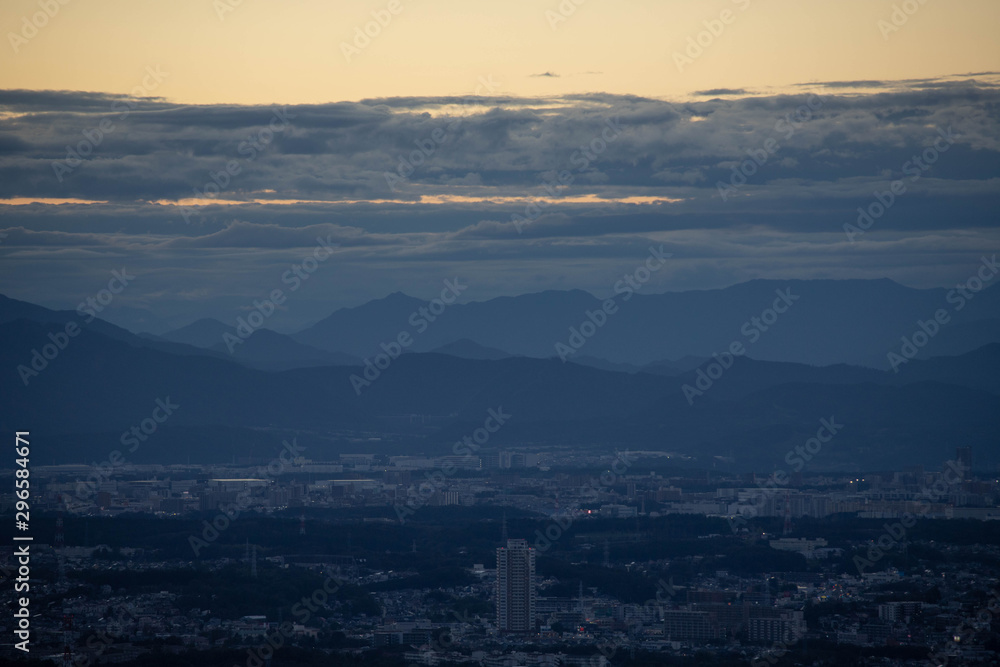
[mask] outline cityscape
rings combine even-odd
[[[662,664],[717,655],[718,664],[783,664],[788,658],[923,665],[929,653],[944,661],[990,662],[998,649],[995,630],[980,612],[997,604],[999,537],[991,528],[999,514],[1000,480],[976,474],[972,448],[962,447],[936,471],[917,466],[859,477],[834,473],[733,473],[695,468],[653,451],[600,456],[502,450],[479,457],[423,457],[345,454],[335,461],[315,462],[300,455],[268,470],[263,461],[212,466],[132,465],[88,483],[89,466],[60,465],[35,468],[34,508],[44,514],[32,549],[33,587],[47,613],[33,630],[41,657],[73,664],[136,664],[164,651],[198,664],[267,664],[280,646],[312,649],[342,664],[390,664],[375,656],[394,656],[408,664],[563,665]],[[209,590],[256,586],[266,580],[261,592],[219,601]],[[16,578],[17,561],[8,550],[4,578]]]
[[[628,0],[420,0],[100,0],[2,0],[0,21],[0,429],[10,446],[0,462],[0,667],[996,667],[1000,661],[1000,3],[995,0]]]

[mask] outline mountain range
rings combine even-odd
[[[443,351],[472,358],[483,358],[471,346],[492,350],[489,354],[543,358],[558,356],[600,368],[637,371],[651,365],[686,369],[741,342],[750,357],[761,360],[823,365],[843,363],[881,368],[890,368],[890,352],[900,350],[904,341],[943,310],[947,318],[926,346],[917,348],[916,358],[961,354],[1000,340],[1000,291],[992,286],[965,298],[955,289],[912,289],[888,280],[751,281],[724,289],[644,295],[637,293],[616,298],[611,315],[601,313],[603,301],[584,291],[551,291],[448,306],[436,317],[419,314],[429,303],[398,292],[355,308],[340,309],[310,327],[283,337],[276,333],[234,353],[250,364],[273,369],[310,365],[349,364],[378,355],[381,343],[391,343],[403,332],[413,337],[407,352]],[[236,328],[215,320],[202,320],[152,339],[223,351],[222,334]]]
[[[737,329],[729,343],[681,347],[663,335],[661,349],[678,351],[673,360],[642,364],[597,355],[613,321],[633,306],[637,315],[681,329],[681,322],[654,313],[651,300],[624,304],[581,349],[579,362],[519,352],[542,344],[531,319],[514,320],[499,334],[487,324],[546,312],[543,330],[556,331],[554,307],[567,315],[601,307],[599,301],[581,292],[553,292],[451,307],[421,334],[408,326],[409,313],[425,304],[400,294],[338,313],[293,337],[259,328],[231,356],[220,341],[226,325],[206,320],[160,337],[137,335],[98,319],[86,323],[80,316],[0,296],[0,364],[9,370],[0,377],[4,408],[0,423],[7,430],[32,430],[41,443],[39,464],[101,461],[121,445],[122,434],[151,415],[159,398],[181,406],[127,460],[168,463],[274,457],[283,438],[298,437],[316,460],[347,451],[447,453],[452,443],[481,425],[489,409],[501,409],[511,417],[486,447],[565,448],[579,451],[635,448],[677,452],[705,468],[722,456],[740,470],[785,467],[785,454],[815,433],[821,419],[834,419],[845,426],[810,466],[814,471],[895,468],[900,461],[933,465],[953,456],[955,446],[972,445],[982,461],[997,460],[996,432],[1000,422],[1000,343],[989,342],[965,351],[990,329],[993,292],[985,290],[966,306],[980,309],[941,326],[923,350],[959,353],[907,360],[895,371],[845,363],[842,357],[880,348],[851,334],[833,353],[820,347],[834,337],[813,321],[791,325],[793,316],[804,312],[829,323],[848,298],[838,292],[831,314],[807,300],[837,286],[790,283],[793,295],[800,296],[754,344]],[[816,357],[838,359],[827,365],[761,358],[766,337],[787,322],[792,333],[815,332]],[[885,281],[869,281],[872,290],[904,295],[908,307],[890,306],[907,336],[934,315],[940,291],[909,290]],[[742,318],[748,309],[716,314],[704,304],[721,304],[719,293],[670,297],[716,322]],[[876,331],[880,313],[860,310],[836,330]],[[394,358],[379,343],[397,340],[400,331],[410,331],[414,343]],[[756,298],[785,288],[756,281],[748,287]],[[741,338],[747,353],[729,358],[722,352]],[[792,345],[786,357],[807,356],[808,340]],[[59,337],[72,322],[82,329],[74,337]],[[439,344],[446,331],[470,333]],[[856,281],[846,281],[845,294],[858,296]],[[642,331],[642,346],[657,337]],[[962,334],[944,338],[949,327]],[[627,327],[613,335],[628,338]],[[704,331],[704,321],[690,326]]]

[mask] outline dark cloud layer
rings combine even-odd
[[[600,293],[652,243],[668,243],[677,258],[652,290],[719,286],[755,277],[891,277],[913,285],[946,284],[999,245],[996,211],[1000,209],[1000,91],[980,74],[968,78],[911,82],[850,81],[812,84],[800,94],[757,95],[736,89],[705,90],[686,103],[598,93],[549,98],[467,97],[410,97],[303,106],[179,106],[160,100],[63,91],[0,91],[0,198],[76,198],[108,204],[0,206],[4,282],[11,295],[65,307],[123,260],[146,268],[146,285],[121,298],[124,305],[160,304],[170,317],[221,316],[267,288],[322,235],[338,245],[336,268],[325,268],[299,297],[296,322],[322,317],[337,305],[351,304],[401,289],[419,295],[456,271],[479,279],[476,299],[549,287],[580,287]],[[842,229],[898,178],[907,186],[889,211],[852,244]],[[191,207],[186,220],[179,207],[163,204],[205,193],[229,162],[238,166],[217,197],[247,204]],[[931,167],[912,180],[913,159],[941,144],[942,132],[953,138]],[[89,153],[79,164],[65,162],[70,149]],[[557,189],[542,188],[569,173],[572,182]],[[721,197],[719,183],[738,186]],[[256,200],[298,200],[281,206]],[[392,190],[385,175],[397,176]]]
[[[0,92],[0,107],[8,112],[0,121],[0,197],[69,197],[122,201],[192,198],[231,159],[243,164],[223,191],[224,198],[371,199],[396,198],[384,176],[419,161],[405,181],[402,197],[447,191],[452,187],[479,183],[493,195],[517,196],[540,184],[543,173],[583,167],[575,184],[603,196],[622,196],[624,187],[685,198],[711,196],[718,182],[731,178],[732,169],[771,138],[781,145],[772,162],[753,176],[748,188],[778,191],[789,178],[801,183],[839,183],[848,178],[875,178],[896,169],[935,140],[937,128],[953,127],[959,139],[951,158],[935,165],[933,176],[950,180],[981,180],[997,173],[996,120],[1000,91],[982,85],[968,83],[935,89],[918,88],[869,95],[755,96],[679,104],[642,98],[595,95],[535,100],[478,97],[474,105],[461,98],[407,98],[284,108],[291,124],[273,135],[268,127],[276,108],[227,106],[175,107],[156,101],[141,101],[130,111],[114,98],[92,93],[10,91]],[[811,99],[820,106],[802,123],[776,125]],[[605,148],[601,134],[611,118],[625,131]],[[61,171],[57,164],[80,153],[83,163]],[[834,82],[826,87],[872,85],[879,82]],[[591,145],[604,151],[586,162],[584,150]],[[423,144],[434,152],[426,159],[416,153]],[[703,95],[740,93],[718,90]]]

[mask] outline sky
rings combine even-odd
[[[0,69],[4,88],[98,91],[125,95],[141,82],[145,65],[159,65],[172,76],[158,93],[181,104],[317,104],[384,97],[470,94],[479,76],[491,74],[504,83],[506,95],[545,96],[589,92],[676,98],[711,88],[779,89],[799,83],[864,79],[895,80],[943,76],[996,69],[1000,5],[992,0],[910,0],[917,9],[895,30],[880,29],[879,22],[892,23],[893,7],[907,4],[897,0],[627,0],[508,0],[499,4],[456,0],[383,0],[339,2],[324,0],[173,0],[169,3],[128,0],[57,0],[58,10],[28,43],[0,49]],[[726,10],[733,15],[694,62],[678,69],[672,57]],[[3,31],[18,33],[24,19],[39,11],[39,0],[5,0],[0,10]],[[341,44],[354,45],[358,32],[380,17],[385,25],[368,30],[376,35],[355,54]]]
[[[950,286],[998,248],[1000,2],[981,0],[837,0],[687,0],[462,2],[438,0],[333,3],[308,0],[5,1],[0,11],[0,289],[3,294],[53,307],[73,308],[124,267],[137,276],[108,313],[123,324],[161,330],[210,315],[227,321],[283,282],[283,273],[313,253],[319,238],[337,247],[285,304],[273,327],[293,331],[334,311],[397,291],[430,298],[447,277],[469,280],[468,301],[550,289],[585,289],[601,296],[661,243],[674,257],[646,289],[653,291],[720,288],[754,278],[889,278],[914,287]],[[861,229],[858,209],[876,213],[885,208]]]

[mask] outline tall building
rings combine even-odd
[[[536,601],[535,580],[535,549],[528,546],[527,539],[508,539],[506,547],[498,547],[497,552],[497,625],[500,632],[511,633],[529,633],[535,631],[535,605]]]

